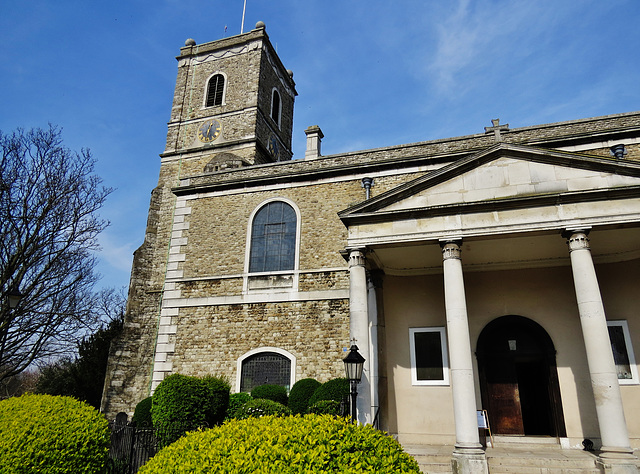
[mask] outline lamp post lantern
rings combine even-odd
[[[351,407],[351,412],[352,422],[356,423],[356,417],[357,385],[361,380],[365,359],[358,353],[358,347],[354,344],[352,344],[348,355],[343,360],[345,367],[346,377],[350,383]]]
[[[16,286],[7,292],[6,295],[8,306],[6,313],[0,313],[0,364],[4,362],[4,355],[7,337],[10,325],[13,315],[11,314],[18,305],[23,295]]]
[[[14,288],[7,293],[8,304],[9,304],[10,309],[15,309],[17,306],[23,295],[21,293],[17,288]]]

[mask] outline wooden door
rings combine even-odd
[[[492,431],[497,434],[524,435],[524,428],[520,395],[518,381],[515,364],[509,358],[492,358],[491,362],[487,364],[486,379],[486,395],[489,419]]]
[[[555,349],[550,338],[544,329],[532,320],[518,316],[504,316],[493,321],[484,328],[479,337],[477,347],[477,355],[483,408],[487,410],[492,431],[496,434],[566,436],[555,358]]]

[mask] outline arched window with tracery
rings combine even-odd
[[[240,360],[239,367],[240,376],[239,385],[239,391],[244,392],[249,392],[254,388],[261,385],[270,384],[280,385],[290,390],[292,381],[293,357],[285,351],[272,348],[265,348],[265,350],[259,351],[253,351]]]
[[[223,104],[224,91],[225,85],[225,79],[224,75],[220,74],[215,74],[209,79],[207,89],[206,102],[205,106],[208,107],[214,106],[218,106]]]
[[[266,204],[256,212],[252,222],[250,242],[249,273],[286,271],[294,269],[295,265],[297,222],[296,212],[292,206],[285,202],[276,200]]]

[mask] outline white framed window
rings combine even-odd
[[[615,321],[607,321],[608,330],[619,382],[622,385],[639,383],[637,368],[633,351],[628,325],[626,320],[619,320]]]
[[[285,198],[271,198],[260,204],[250,216],[248,229],[245,262],[244,292],[268,292],[295,291],[298,286],[299,250],[300,240],[300,212],[295,203]]]
[[[237,366],[236,392],[249,392],[257,386],[268,384],[282,385],[289,391],[295,382],[296,364],[296,357],[286,350],[275,347],[263,347],[251,350],[244,354],[238,359]]]
[[[445,327],[424,327],[422,328],[409,328],[410,341],[411,373],[412,385],[449,385],[449,373]]]

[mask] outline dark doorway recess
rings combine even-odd
[[[495,434],[516,435],[540,435],[565,437],[566,433],[557,373],[556,352],[552,341],[547,332],[539,324],[528,318],[513,315],[500,317],[492,321],[484,328],[479,337],[476,352],[478,363],[483,408],[487,410],[492,430]]]

